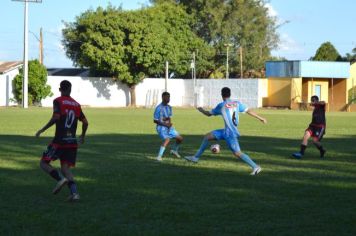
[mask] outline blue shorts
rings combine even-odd
[[[166,140],[164,139],[170,138],[168,139],[177,138],[175,137],[179,136],[179,134],[175,129],[174,127],[166,128],[168,127],[161,126],[157,126],[156,130],[161,139]]]
[[[224,129],[218,129],[220,130],[216,130],[212,131],[213,136],[218,140],[225,140],[230,150],[234,153],[239,152],[241,151],[238,140],[238,137],[236,137],[232,135],[227,135]]]

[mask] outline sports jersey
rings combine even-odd
[[[169,105],[165,105],[161,103],[156,108],[154,114],[154,120],[159,121],[163,123],[165,123],[169,121],[171,116],[172,116],[172,107]],[[157,124],[157,126],[161,126],[159,125]]]
[[[64,146],[77,147],[76,133],[78,120],[82,121],[85,117],[82,111],[79,103],[72,98],[68,96],[63,96],[56,98],[53,102],[53,114],[57,114],[61,117],[56,122],[56,127],[55,136],[52,143],[64,145]]]
[[[325,104],[315,104],[312,116],[312,120],[311,125],[321,126],[325,126],[326,122],[325,115]]]
[[[248,109],[246,105],[240,102],[241,101],[227,99],[223,102],[219,103],[210,113],[213,115],[221,115],[223,118],[225,124],[225,128],[224,131],[226,136],[228,136],[239,137],[240,135],[237,128],[238,127],[239,119],[239,113],[242,113],[247,111]]]

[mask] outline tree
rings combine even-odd
[[[28,74],[28,100],[30,105],[36,104],[40,104],[42,99],[46,98],[48,96],[52,96],[51,87],[48,85],[46,85],[47,81],[47,71],[46,67],[41,64],[38,60],[30,60],[28,66],[29,69]],[[23,69],[21,68],[19,74],[14,78],[13,83],[14,91],[14,96],[17,102],[21,103],[23,97],[22,93],[22,89]]]
[[[346,61],[355,62],[356,60],[356,48],[354,48],[351,53],[346,53],[346,54],[345,58],[342,58]]]
[[[77,17],[75,22],[66,24],[63,33],[63,43],[68,57],[72,59],[76,66],[88,67],[93,75],[112,76],[115,80],[119,80],[128,85],[130,89],[132,107],[136,105],[135,86],[148,76],[163,76],[165,69],[165,61],[169,61],[170,69],[178,76],[183,76],[189,74],[192,51],[198,51],[198,64],[196,70],[199,74],[204,72],[209,65],[208,57],[213,55],[212,48],[192,32],[191,25],[192,20],[182,8],[173,4],[167,3],[158,6],[150,7],[134,11],[124,11],[120,8],[116,8],[110,5],[105,9],[99,7],[95,10],[89,10]]]
[[[311,58],[311,60],[320,61],[341,61],[342,59],[342,58],[334,46],[329,42],[324,42],[317,50],[315,56]]]
[[[239,48],[242,47],[243,66],[244,70],[259,70],[264,67],[264,63],[268,58],[272,49],[276,48],[279,40],[276,30],[279,26],[276,26],[276,19],[270,16],[264,0],[229,0],[225,1],[217,0],[150,0],[155,4],[162,4],[162,2],[175,2],[176,4],[184,6],[188,14],[192,15],[194,19],[194,31],[210,45],[215,48],[216,54],[214,58],[215,68],[219,68],[226,61],[226,49],[224,44],[228,43],[233,45],[231,52],[230,66],[235,73],[240,73],[240,65]]]

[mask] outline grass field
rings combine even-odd
[[[269,123],[265,125],[246,115],[240,116],[241,147],[264,169],[259,176],[249,176],[250,168],[241,161],[234,159],[223,142],[221,154],[214,155],[207,151],[197,165],[166,155],[161,164],[154,160],[160,144],[154,128],[151,109],[84,109],[90,124],[86,143],[79,150],[77,166],[74,170],[82,200],[76,204],[67,203],[68,188],[55,196],[50,193],[56,182],[39,169],[39,157],[54,133],[54,128],[50,129],[39,139],[34,138],[34,133],[47,122],[51,115],[51,109],[32,108],[25,110],[14,108],[8,109],[0,108],[0,235],[356,235],[356,113],[327,113],[327,133],[323,142],[327,152],[325,159],[320,159],[317,150],[310,145],[303,160],[290,159],[291,153],[298,150],[302,135],[311,118],[311,112],[278,111],[262,110],[258,112],[267,118]],[[174,109],[173,123],[185,139],[181,149],[183,155],[193,154],[200,145],[202,135],[209,131],[224,126],[219,117],[208,118],[191,109]]]

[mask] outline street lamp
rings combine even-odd
[[[225,46],[227,50],[226,61],[226,79],[230,78],[229,77],[229,64],[228,59],[229,51],[229,47],[233,46],[233,44],[229,44],[225,43],[224,46]]]
[[[38,3],[42,3],[42,0],[11,0],[13,1],[17,1],[24,2],[24,48],[23,67],[23,81],[22,96],[23,94],[22,103],[22,107],[24,108],[28,108],[28,3],[31,2]]]

